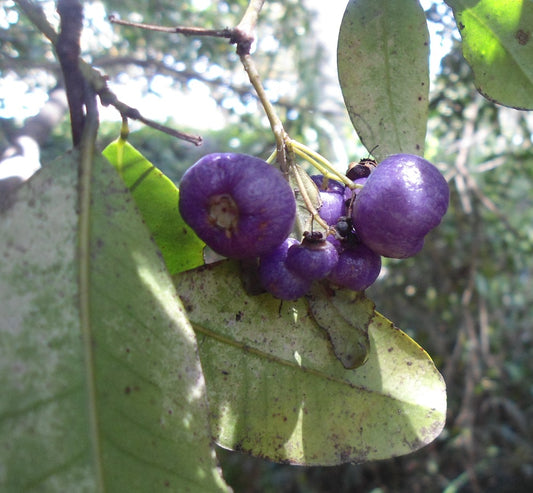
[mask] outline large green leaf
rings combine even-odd
[[[429,36],[424,12],[416,0],[350,0],[346,7],[339,34],[337,51],[339,79],[345,103],[352,122],[365,147],[380,161],[386,156],[394,153],[403,152],[423,155],[424,149],[428,108],[429,72],[428,58],[429,54]]]
[[[78,202],[78,159],[72,154],[46,167],[20,189],[13,205],[0,216],[0,298],[3,310],[0,319],[0,488],[2,492],[39,491],[46,492],[227,491],[216,467],[208,429],[204,381],[198,357],[195,338],[162,261],[116,171],[101,156],[95,161],[90,210]],[[90,229],[78,228],[80,216],[90,220]],[[90,183],[82,178],[82,188]]]
[[[529,0],[448,0],[447,2],[452,8],[463,42],[463,54],[473,70],[478,91],[489,100],[508,106],[520,109],[533,109],[533,2]]]
[[[376,312],[368,323],[369,349],[367,363],[354,370],[347,370],[335,355],[326,332],[318,326],[309,312],[306,299],[293,303],[281,302],[266,294],[250,298],[242,289],[235,264],[229,260],[175,276],[175,283],[195,329],[206,382],[214,436],[223,447],[244,451],[276,461],[310,465],[331,465],[349,462],[361,462],[406,454],[432,441],[444,426],[446,403],[445,383],[426,352],[405,334]],[[341,313],[347,313],[351,302],[348,296]],[[357,307],[353,307],[354,324],[359,324]]]
[[[179,190],[166,176],[125,140],[119,138],[104,149],[103,154],[116,168],[131,192],[147,226],[161,251],[169,272],[173,274],[200,266],[204,264],[203,251],[205,245],[182,219],[178,209]]]

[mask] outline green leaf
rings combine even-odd
[[[368,357],[369,347],[368,326],[374,315],[374,303],[367,299],[363,292],[356,292],[346,289],[333,290],[328,286],[316,283],[312,287],[309,299],[309,306],[315,320],[329,335],[335,355],[346,369],[354,369],[364,364]]]
[[[426,352],[405,334],[376,312],[368,325],[369,351],[366,363],[355,370],[346,370],[334,353],[327,333],[317,325],[309,313],[305,298],[293,303],[281,302],[266,294],[249,298],[241,287],[236,266],[231,260],[174,276],[175,283],[197,334],[200,356],[206,379],[213,435],[221,446],[246,452],[275,461],[307,465],[329,465],[382,459],[409,453],[432,441],[441,431],[445,421],[446,401],[445,384]],[[348,313],[349,307],[344,305],[343,312]]]
[[[339,79],[345,103],[353,125],[366,148],[379,162],[388,155],[403,152],[423,155],[424,149],[428,109],[429,71],[428,59],[429,53],[429,36],[424,12],[416,0],[349,0],[340,27],[337,51]]]
[[[529,0],[479,0],[474,2],[470,0],[450,0],[446,2],[452,7],[463,42],[463,54],[474,72],[476,87],[481,94],[491,101],[519,109],[533,109],[533,41],[532,37],[533,15],[533,2]]]
[[[88,179],[78,180],[78,159],[74,153],[44,168],[18,191],[15,203],[0,216],[0,250],[4,259],[0,266],[0,297],[3,306],[0,321],[0,437],[0,488],[1,492],[115,491],[142,492],[227,491],[215,464],[207,422],[206,393],[195,338],[161,259],[117,173],[101,156],[95,159],[90,211],[78,199],[78,189],[88,186]],[[90,236],[77,232],[80,217],[90,220]]]
[[[115,166],[124,182],[131,192],[147,226],[150,231],[162,254],[168,269],[171,274],[194,268],[204,264],[203,251],[205,245],[182,219],[178,209],[179,192],[176,186],[158,169],[152,164],[138,151],[126,141],[118,139],[107,146],[103,153],[106,158]]]

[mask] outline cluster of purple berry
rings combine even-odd
[[[217,153],[205,156],[187,170],[182,179],[179,206],[182,217],[208,246],[221,255],[232,258],[259,258],[259,276],[264,288],[276,297],[288,300],[297,299],[308,292],[313,281],[327,278],[334,285],[358,291],[365,289],[375,281],[381,269],[381,256],[403,258],[415,255],[422,247],[425,235],[439,224],[447,209],[449,198],[448,186],[443,176],[431,163],[417,156],[405,154],[391,155],[376,167],[374,161],[364,160],[348,169],[347,176],[359,187],[351,188],[337,181],[318,175],[312,177],[319,190],[321,201],[319,215],[330,227],[327,238],[317,232],[306,232],[301,242],[289,236],[293,230],[296,213],[296,204],[294,192],[279,170],[260,159],[248,155],[232,153]]]

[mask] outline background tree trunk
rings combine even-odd
[[[40,158],[40,147],[48,138],[53,128],[63,120],[68,109],[66,94],[63,88],[57,87],[50,92],[48,101],[44,105],[38,114],[27,119],[23,126],[17,134],[12,143],[3,153],[0,162],[0,210],[6,206],[9,193],[30,177],[41,167]]]

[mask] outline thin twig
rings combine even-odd
[[[29,19],[39,30],[42,33],[55,45],[56,44],[58,35],[55,30],[46,17],[42,8],[41,5],[35,3],[30,0],[14,0],[24,12]]]
[[[201,136],[182,132],[158,123],[145,117],[136,109],[120,101],[112,91],[108,87],[104,80],[104,85],[100,84],[97,91],[101,101],[104,106],[110,105],[116,108],[120,113],[123,119],[126,118],[137,120],[150,127],[177,138],[184,140],[198,146],[202,144],[203,140]]]
[[[113,15],[109,15],[108,19],[111,23],[124,26],[139,28],[147,30],[168,33],[174,33],[183,34],[187,36],[205,36],[226,38],[230,39],[232,36],[233,30],[228,28],[220,29],[207,29],[199,27],[184,27],[180,26],[168,27],[124,20],[119,19]]]
[[[267,116],[276,141],[277,158],[280,168],[283,173],[288,173],[289,163],[287,148],[289,137],[285,131],[282,123],[273,106],[268,98],[265,90],[263,86],[255,64],[250,55],[240,55],[241,61],[251,83],[254,88]]]
[[[237,45],[237,53],[239,56],[248,55],[250,52],[251,46],[254,40],[254,33],[258,20],[260,12],[264,3],[264,0],[250,0],[249,4],[241,20],[233,31],[233,35],[230,41]]]
[[[97,70],[80,58],[78,58],[79,69],[85,78],[90,84],[96,92],[104,105],[112,105],[120,112],[122,117],[127,117],[138,120],[148,126],[185,141],[198,145],[202,144],[202,137],[178,131],[148,119],[141,115],[139,111],[121,102],[107,85],[107,79]],[[57,50],[56,45],[58,41],[58,35],[46,17],[41,6],[29,0],[15,0],[16,2],[30,20],[37,28],[41,32],[49,39]]]
[[[284,129],[283,125],[273,106],[267,96],[254,61],[250,55],[250,49],[254,39],[254,33],[260,12],[265,0],[250,0],[247,8],[240,22],[234,30],[234,35],[231,39],[232,42],[237,44],[237,53],[239,54],[241,62],[258,97],[263,107],[268,119],[276,141],[277,159],[280,169],[287,176],[289,167],[294,161],[294,156],[290,142],[290,138]]]
[[[250,0],[247,8],[240,21],[234,29],[227,28],[220,30],[216,30],[193,27],[165,27],[120,20],[113,16],[109,18],[110,22],[121,25],[169,33],[180,33],[185,35],[210,36],[229,38],[231,44],[236,44],[237,53],[253,87],[267,116],[276,141],[277,161],[282,172],[287,176],[290,164],[294,161],[290,140],[277,113],[267,96],[254,61],[250,55],[250,50],[254,40],[254,33],[264,0]]]

